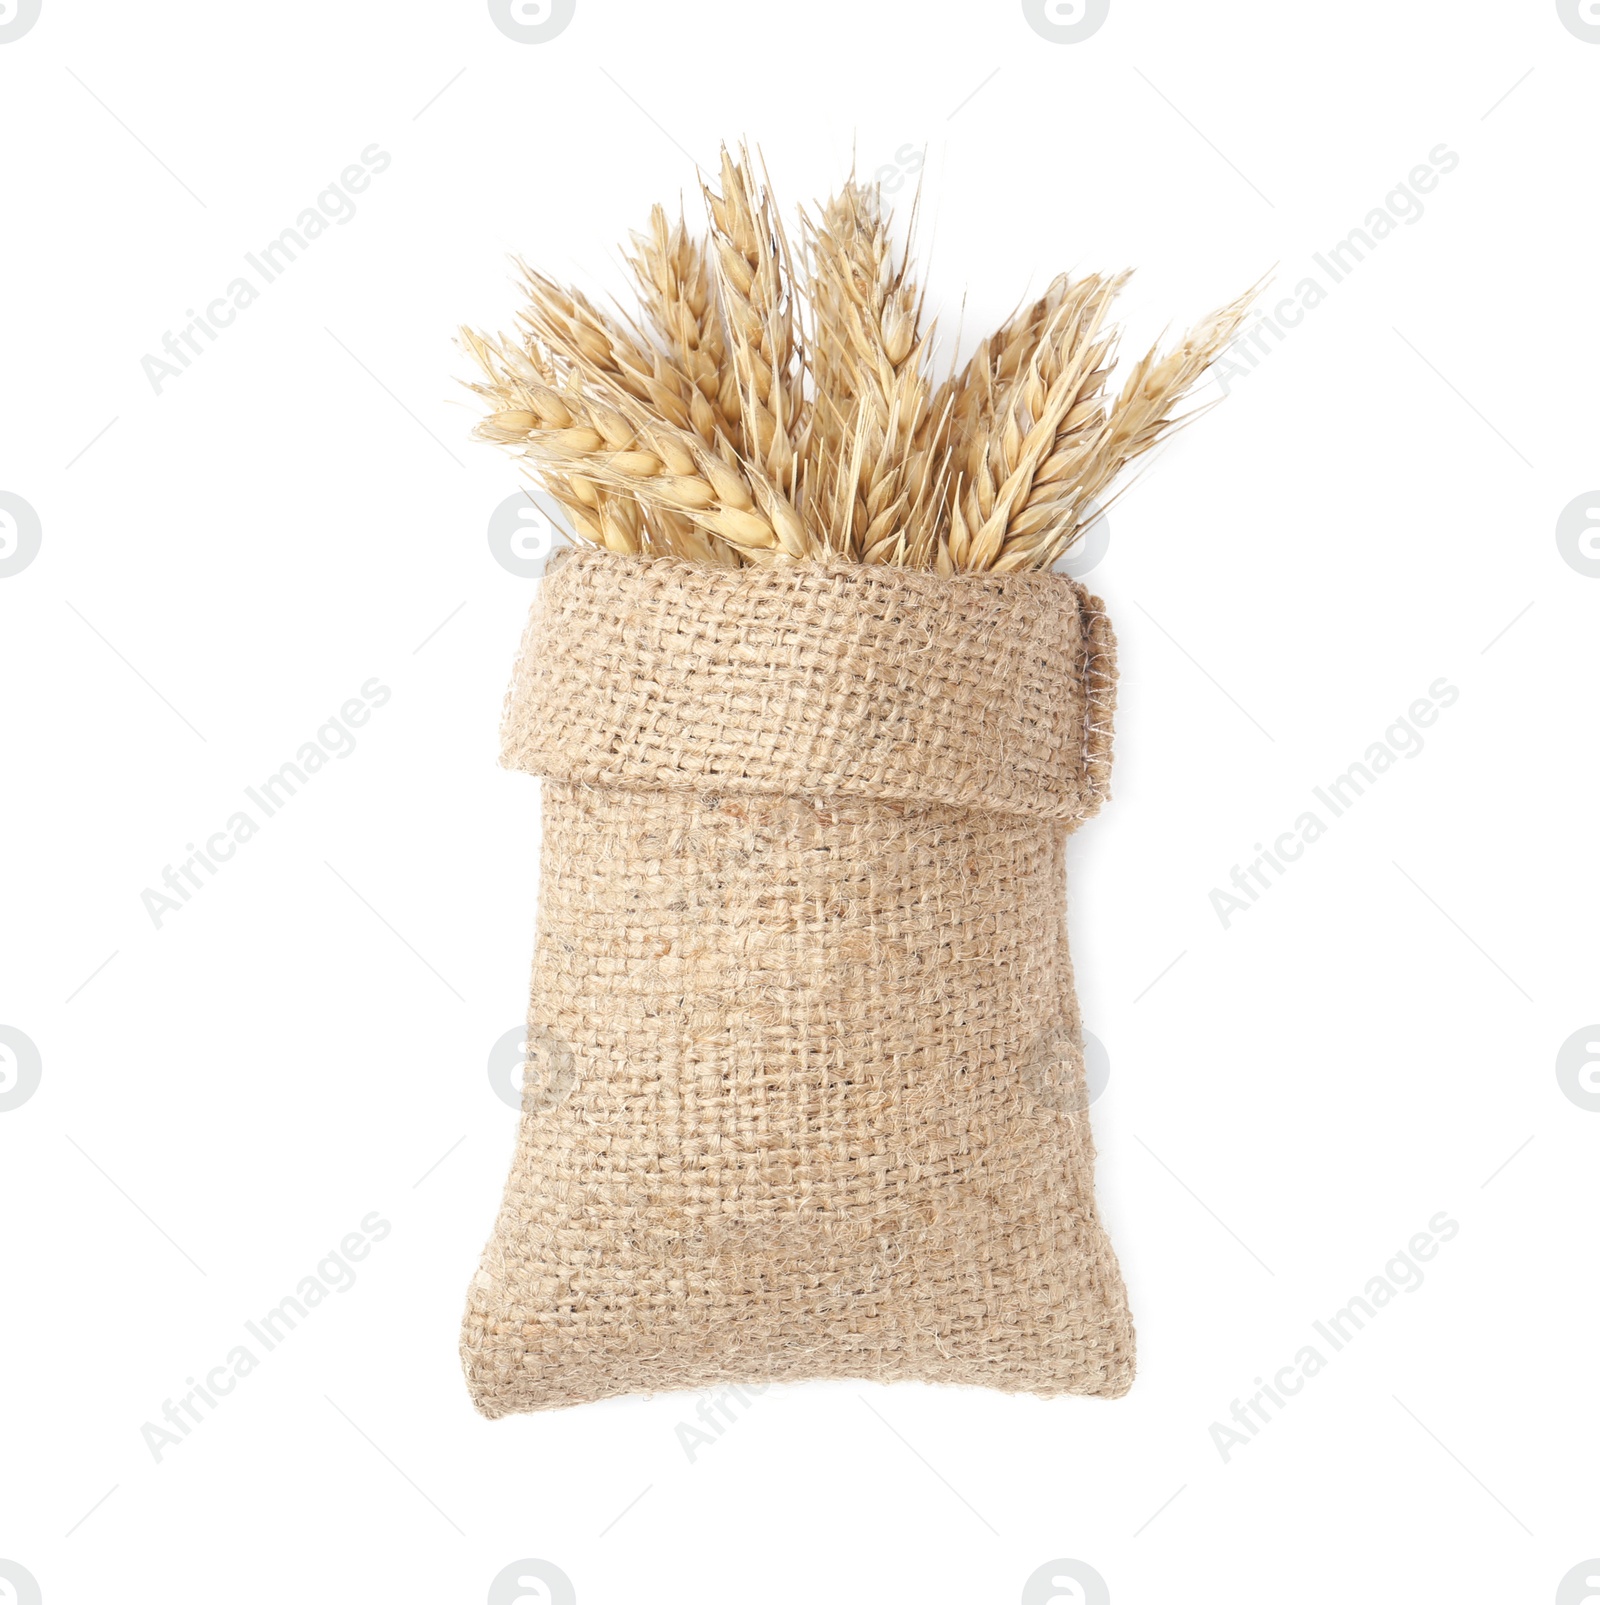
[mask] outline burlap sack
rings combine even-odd
[[[1065,929],[1064,839],[1104,798],[1110,758],[1114,639],[1097,599],[1053,574],[958,576],[854,565],[727,569],[582,551],[552,569],[536,601],[505,710],[502,763],[544,777],[540,901],[522,1125],[501,1212],[469,1294],[461,1348],[473,1401],[489,1417],[640,1391],[827,1377],[966,1383],[1039,1394],[1121,1395],[1134,1373],[1133,1335],[1120,1273],[1095,1209],[1081,1038]]]

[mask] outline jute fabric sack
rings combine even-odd
[[[1052,573],[956,576],[852,564],[734,569],[582,550],[557,563],[540,587],[506,704],[502,763],[543,778],[541,882],[521,1128],[501,1211],[469,1294],[461,1350],[473,1402],[489,1417],[643,1391],[830,1377],[965,1383],[1038,1394],[1121,1395],[1133,1378],[1134,1339],[1117,1262],[1096,1213],[1081,1037],[1065,928],[1065,837],[1104,799],[1110,760],[1114,639],[1097,599]]]

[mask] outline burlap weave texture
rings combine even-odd
[[[501,1212],[469,1295],[461,1347],[473,1401],[490,1417],[639,1391],[835,1376],[970,1383],[1030,1393],[1120,1395],[1131,1382],[1134,1340],[1117,1263],[1096,1214],[1081,1040],[1065,931],[1065,836],[1103,800],[1109,766],[1114,644],[1099,602],[1052,574],[959,577],[850,565],[732,570],[583,551],[552,568],[534,608],[504,714],[503,762],[545,778],[539,919],[531,991],[524,1114]]]

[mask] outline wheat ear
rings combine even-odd
[[[1091,275],[1067,288],[1038,331],[1031,348],[1020,354],[1017,372],[993,384],[993,425],[970,441],[963,492],[952,508],[951,551],[957,568],[987,570],[1001,557],[1010,520],[1025,506],[1040,467],[1050,455],[1063,426],[1077,408],[1107,354],[1111,339],[1101,331],[1119,281]]]
[[[754,180],[748,152],[741,147],[737,162],[724,147],[721,158],[720,191],[704,190],[711,228],[711,245],[730,373],[741,419],[743,456],[761,465],[785,494],[798,496],[804,428],[801,348],[798,340],[793,266],[789,247],[770,193]]]
[[[911,562],[923,567],[932,544],[937,448],[916,443],[931,400],[925,359],[932,333],[920,329],[921,302],[904,254],[896,258],[878,191],[850,181],[807,228],[813,329],[810,358],[816,390],[812,436],[828,487],[825,504],[833,515],[828,529],[846,532],[846,554],[870,562]]]
[[[520,405],[497,412],[480,429],[485,438],[520,446],[549,472],[564,479],[581,501],[597,496],[602,510],[610,492],[627,497],[652,519],[684,520],[703,541],[743,561],[791,561],[811,552],[798,511],[758,469],[729,464],[691,432],[652,417],[641,403],[616,391],[602,399],[586,389],[576,374],[561,391],[533,383],[520,384],[513,395]],[[631,550],[626,529],[612,530],[601,516],[606,545],[613,550]]]
[[[736,387],[725,384],[726,349],[712,281],[712,273],[703,244],[689,234],[681,218],[670,226],[663,207],[653,207],[647,232],[632,234],[633,253],[626,258],[640,289],[643,305],[672,362],[694,386],[689,399],[689,424],[709,446],[725,438],[736,451],[740,444],[740,412]]]
[[[1110,408],[1097,437],[1074,472],[1072,494],[1040,536],[1027,543],[1034,556],[1030,566],[1049,566],[1069,547],[1091,520],[1089,504],[1107,505],[1107,493],[1129,463],[1202,414],[1214,401],[1180,414],[1177,409],[1235,337],[1260,289],[1259,284],[1209,315],[1164,356],[1154,346],[1136,364]]]

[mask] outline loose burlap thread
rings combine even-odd
[[[504,1202],[469,1295],[461,1349],[472,1400],[489,1417],[635,1392],[830,1377],[965,1383],[1039,1394],[1121,1395],[1133,1378],[1134,1336],[1116,1260],[1096,1212],[1081,1033],[1065,930],[1065,838],[1106,796],[1115,676],[1113,635],[1098,600],[1055,574],[956,576],[847,564],[727,569],[584,550],[554,564],[535,603],[505,707],[502,763],[544,778],[540,892],[522,1119]]]

